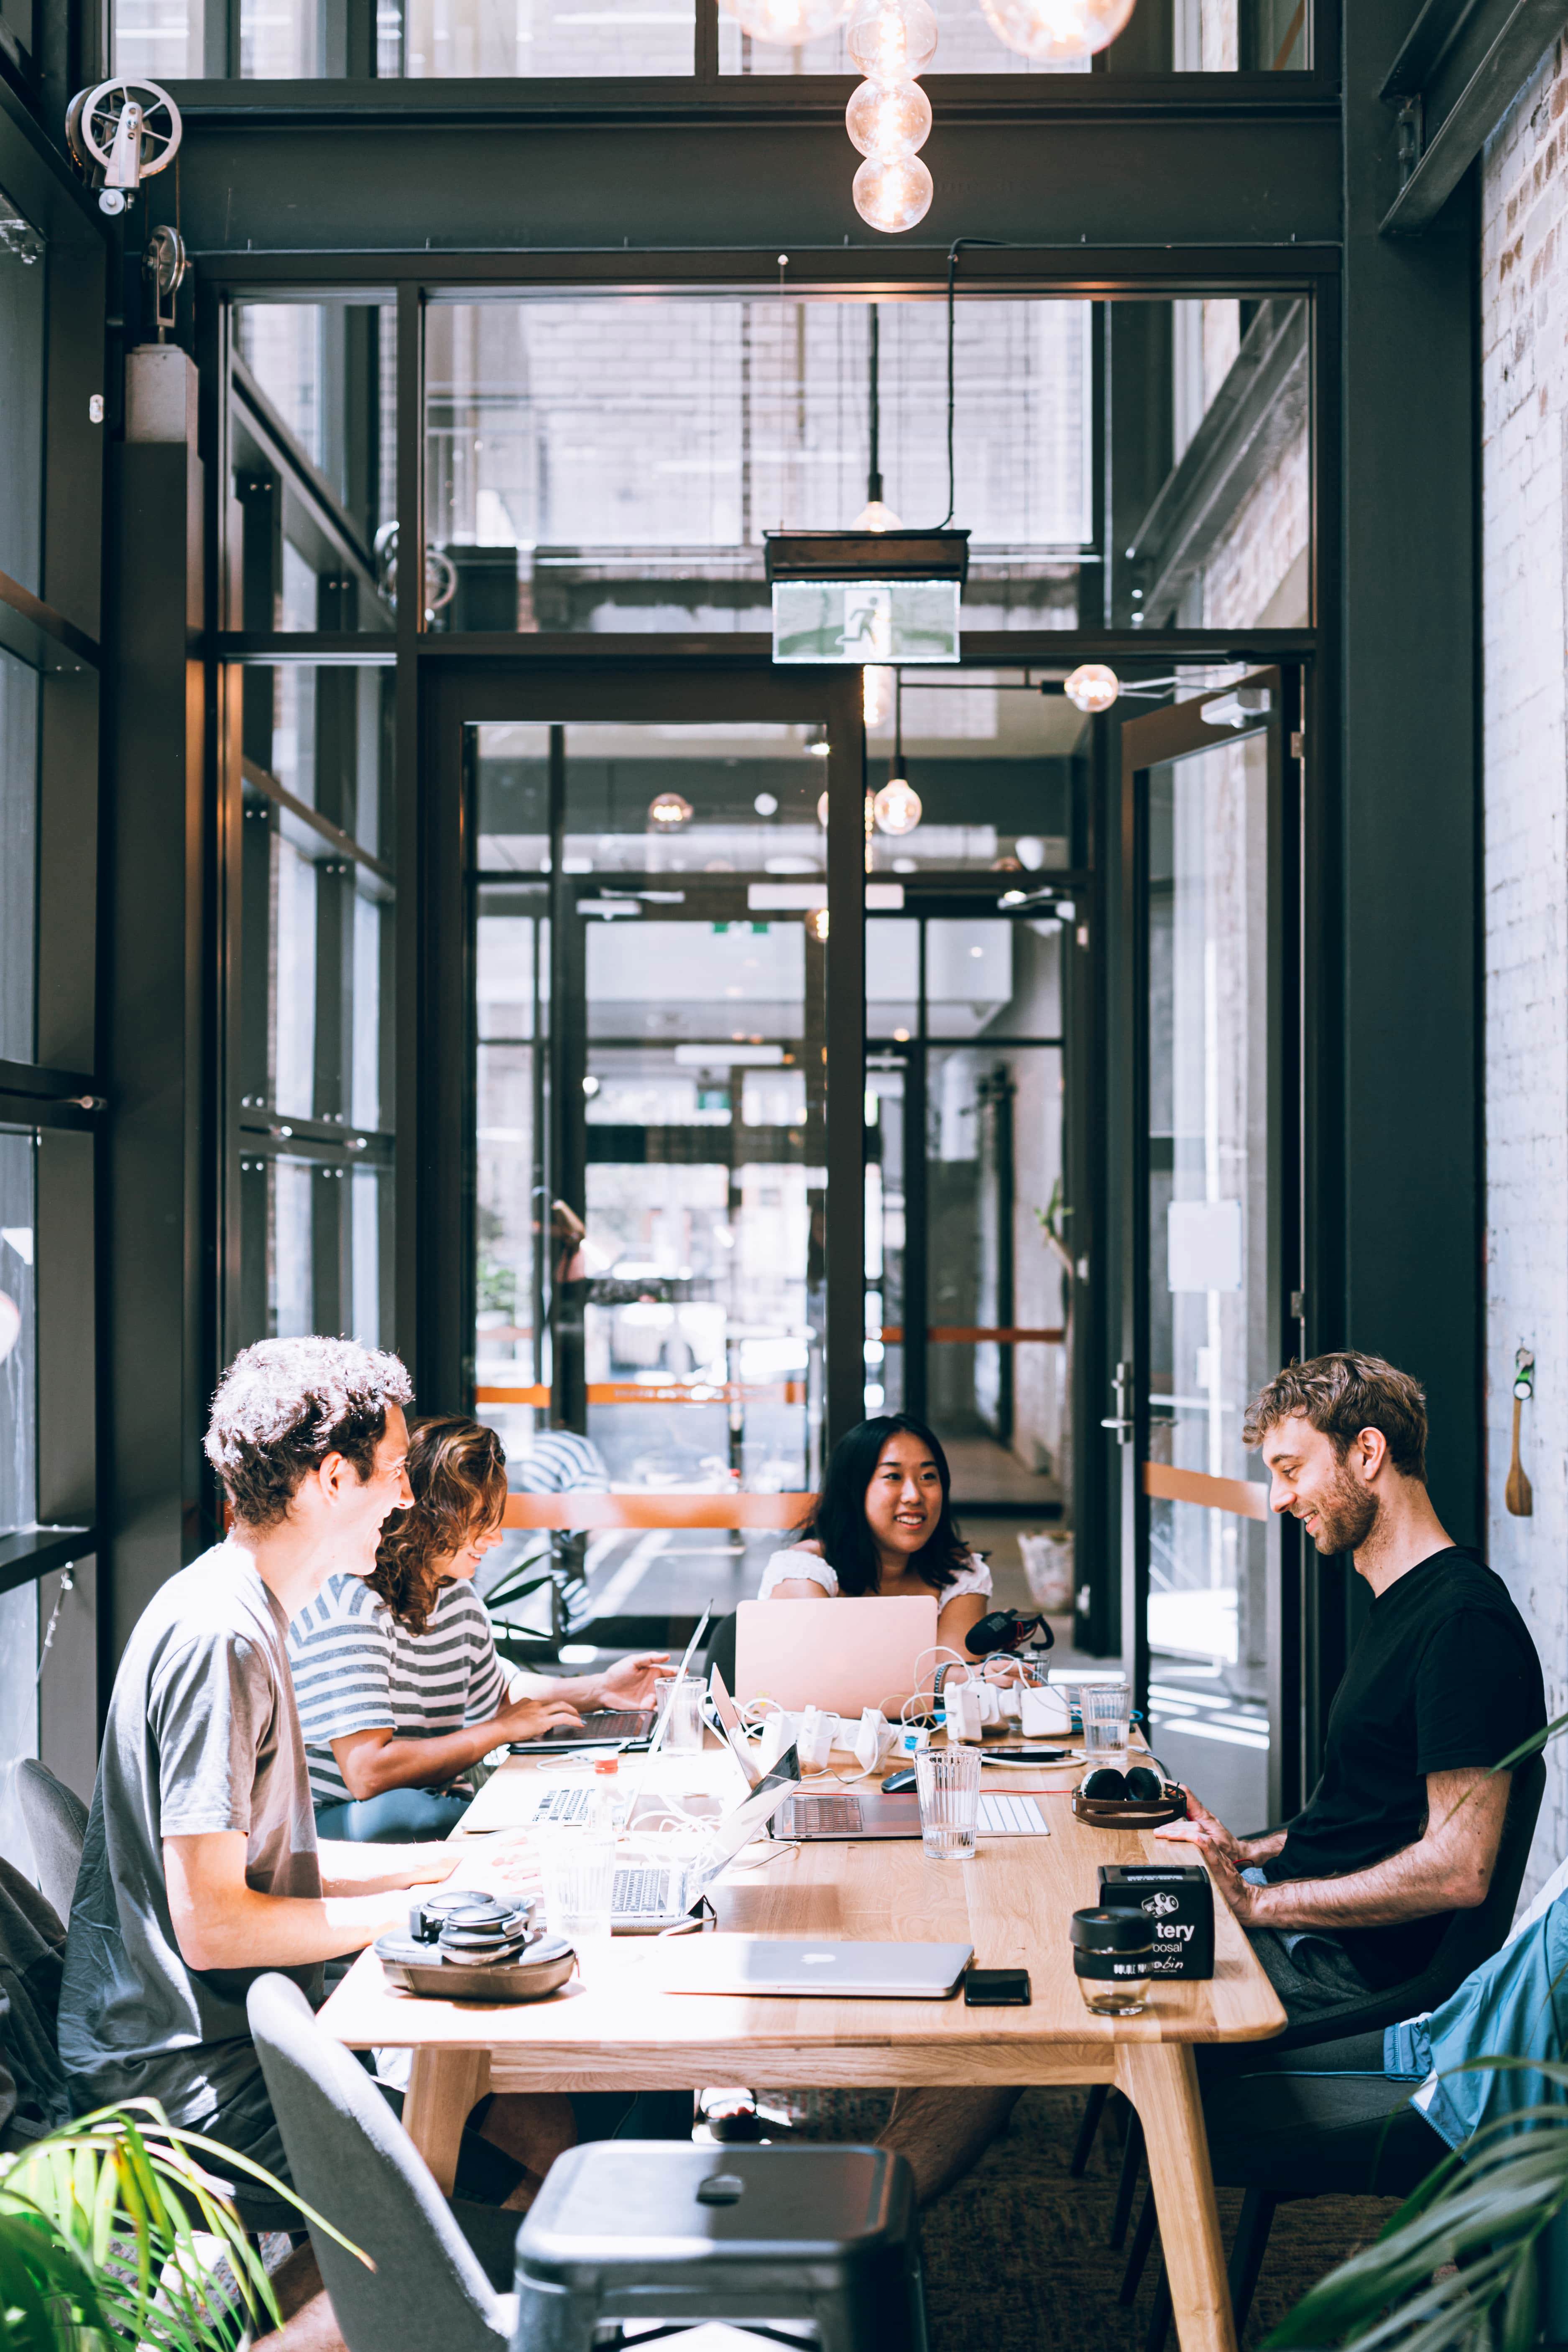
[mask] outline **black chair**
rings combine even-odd
[[[29,1837],[39,1889],[62,1921],[68,1921],[88,1821],[88,1807],[39,1760],[26,1757],[16,1765],[16,1790],[18,1809]]]
[[[1331,2194],[1404,2198],[1413,2192],[1449,2152],[1444,2140],[1409,2103],[1414,2084],[1383,2075],[1383,2033],[1373,2032],[1312,2050],[1312,2071],[1237,2074],[1205,2089],[1205,2116],[1215,2185],[1244,2189],[1243,2209],[1228,2262],[1228,2280],[1237,2338],[1246,2326],[1277,2207],[1283,2201]],[[1148,2193],[1141,2215],[1120,2294],[1123,2305],[1132,2302],[1156,2230],[1152,2194]],[[1145,2342],[1145,2352],[1163,2352],[1171,2323],[1170,2289],[1162,2275]]]

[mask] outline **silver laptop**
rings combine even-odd
[[[822,1793],[801,1790],[770,1824],[770,1833],[779,1839],[798,1841],[910,1839],[921,1836],[919,1798],[915,1791],[888,1795],[838,1790]],[[980,1794],[976,1826],[979,1836],[1049,1835],[1048,1822],[1034,1796],[984,1791]]]
[[[661,1979],[662,1990],[677,1992],[923,2000],[944,1999],[953,1994],[973,1957],[972,1944],[847,1942],[721,1935],[696,1938]]]
[[[654,1855],[645,1860],[628,1857],[617,1862],[612,1900],[612,1933],[656,1933],[692,1916],[710,1885],[747,1843],[763,1830],[798,1784],[782,1769],[715,1822],[711,1844],[696,1863],[671,1863]],[[645,1819],[659,1811],[657,1797],[649,1799]],[[790,1764],[795,1764],[794,1749],[787,1752]]]

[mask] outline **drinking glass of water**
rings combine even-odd
[[[1124,1680],[1086,1684],[1080,1696],[1086,1767],[1091,1769],[1104,1765],[1125,1770],[1130,1738],[1131,1696],[1130,1685]]]
[[[666,1753],[700,1753],[704,1746],[703,1683],[700,1677],[660,1676],[656,1685],[656,1701],[661,1717],[667,1717],[662,1746]]]
[[[597,1825],[578,1830],[558,1829],[540,1841],[540,1862],[549,1932],[567,1939],[574,1948],[584,1983],[601,1981],[610,1952],[616,1845],[608,1828]]]
[[[981,1754],[978,1747],[958,1743],[940,1748],[929,1748],[917,1752],[915,1761],[923,1849],[928,1857],[940,1860],[967,1859],[974,1855],[981,1777]]]

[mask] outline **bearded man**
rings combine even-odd
[[[1285,1828],[1238,1839],[1188,1791],[1189,1819],[1159,1833],[1201,1843],[1224,1896],[1247,1931],[1293,2023],[1416,1975],[1427,1963],[1453,1912],[1484,1901],[1500,1843],[1512,1775],[1491,1769],[1546,1726],[1542,1669],[1531,1637],[1500,1579],[1470,1549],[1455,1545],[1435,1514],[1424,1478],[1428,1419],[1420,1384],[1382,1360],[1348,1350],[1290,1365],[1263,1388],[1249,1408],[1243,1433],[1270,1471],[1270,1507],[1299,1518],[1322,1555],[1351,1553],[1373,1598],[1329,1715],[1322,1776],[1306,1807]]]

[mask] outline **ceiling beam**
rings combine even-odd
[[[1381,97],[1399,112],[1403,185],[1380,224],[1383,234],[1417,234],[1436,217],[1563,27],[1563,0],[1427,0],[1383,84]]]

